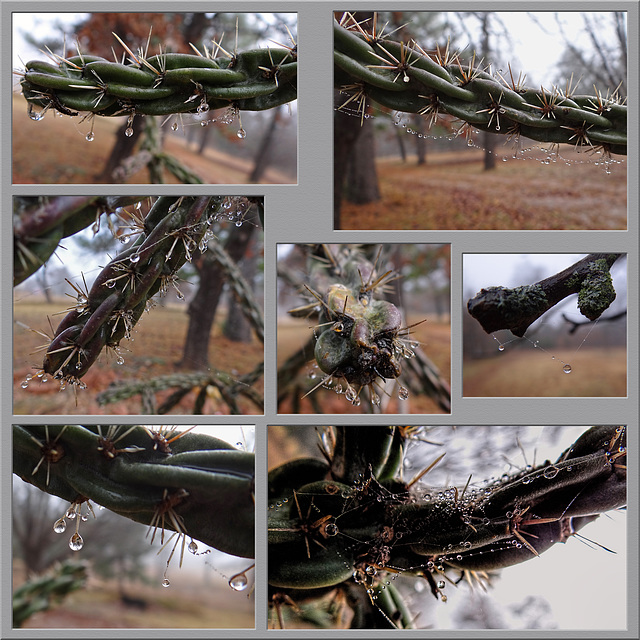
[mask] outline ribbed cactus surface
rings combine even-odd
[[[165,427],[69,425],[13,425],[13,471],[26,482],[70,502],[67,518],[76,522],[70,542],[71,548],[82,546],[82,534],[79,530],[82,513],[94,503],[133,520],[150,526],[156,536],[164,540],[166,530],[201,542],[231,555],[250,558],[254,556],[254,454],[240,450],[222,440],[206,434]],[[63,516],[56,524],[63,530],[68,526]]]
[[[564,143],[579,147],[598,148],[609,154],[627,154],[627,106],[614,89],[604,95],[597,90],[592,95],[578,95],[568,88],[564,91],[556,87],[550,90],[524,87],[521,82],[494,76],[482,69],[475,60],[462,64],[458,56],[426,51],[416,42],[404,43],[365,30],[347,13],[342,23],[334,20],[334,84],[348,94],[343,103],[359,110],[362,118],[367,100],[396,111],[425,115],[433,124],[441,114],[448,114],[478,129],[504,134],[517,140],[521,136],[545,143]]]
[[[29,105],[29,116],[35,120],[41,119],[47,110],[52,109],[66,115],[77,115],[81,112],[89,112],[101,116],[137,115],[162,116],[183,113],[205,114],[211,110],[231,107],[235,110],[259,111],[281,105],[297,99],[297,49],[280,47],[247,50],[228,57],[215,58],[207,55],[164,53],[146,57],[141,54],[131,56],[122,62],[114,62],[95,55],[79,55],[66,58],[56,57],[52,63],[36,60],[26,63],[21,85],[23,94]]]

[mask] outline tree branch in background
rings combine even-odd
[[[562,317],[565,321],[571,325],[569,330],[569,334],[575,333],[579,327],[591,324],[591,321],[587,320],[588,321],[578,322],[570,318],[565,314],[563,312]],[[610,316],[600,318],[600,322],[610,321],[614,321],[626,316],[627,314],[627,310],[618,313]]]

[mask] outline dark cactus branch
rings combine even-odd
[[[473,298],[468,301],[467,307],[469,312],[481,325],[488,334],[503,329],[509,329],[515,336],[522,337],[531,324],[559,302],[570,295],[578,293],[578,305],[581,313],[591,321],[596,320],[608,308],[615,298],[616,294],[611,281],[610,268],[622,254],[611,254],[600,253],[589,255],[563,271],[533,284],[520,286],[515,288],[491,287],[482,290]]]

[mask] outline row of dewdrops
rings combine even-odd
[[[239,127],[236,134],[238,138],[243,139],[247,137],[247,131],[243,128],[238,107],[232,105],[225,109],[222,114],[216,117],[204,117],[209,111],[209,106],[206,101],[202,101],[196,110],[196,116],[197,120],[193,122],[184,122],[181,114],[171,115],[162,122],[163,125],[170,120],[173,120],[170,126],[172,131],[176,131],[181,127],[197,125],[204,127],[217,122],[222,124],[231,125],[237,118]],[[38,121],[43,120],[47,111],[51,108],[52,102],[39,110],[34,104],[28,103],[28,115],[31,120]],[[90,131],[84,136],[88,142],[92,142],[95,138],[93,127],[93,122],[96,114],[92,113],[88,113],[79,121],[82,122],[86,119],[90,119]],[[133,124],[135,114],[129,114],[125,131],[125,136],[132,137],[134,133]],[[65,116],[54,109],[52,111],[53,115]]]
[[[67,528],[66,518],[75,522],[75,530],[69,541],[69,548],[73,551],[80,551],[84,546],[84,540],[79,531],[80,522],[87,522],[90,513],[95,519],[95,514],[89,500],[73,502],[65,512],[63,516],[56,520],[53,526],[54,533],[63,534]],[[227,580],[230,587],[236,591],[242,591],[246,589],[249,583],[246,573],[255,566],[251,565],[250,567],[228,578],[222,574]],[[178,536],[176,542],[167,562],[167,566],[161,583],[163,587],[170,587],[170,582],[167,575],[170,562],[176,547],[182,538],[186,538],[186,533],[173,532],[170,538],[162,547],[158,553],[164,550],[174,537]],[[197,543],[192,538],[187,548],[192,555],[206,555],[211,549],[199,552]],[[84,514],[81,507],[84,502],[89,510]],[[103,506],[99,505],[99,510],[104,510]],[[182,566],[182,558],[179,565]]]
[[[547,147],[535,144],[525,147],[520,147],[519,142],[517,147],[509,156],[500,152],[486,149],[471,138],[471,134],[477,134],[481,132],[469,126],[462,125],[462,128],[452,133],[440,135],[423,133],[414,129],[409,125],[407,115],[403,112],[394,112],[391,120],[394,125],[403,129],[409,134],[428,140],[444,140],[451,141],[457,139],[467,128],[467,147],[487,152],[506,162],[510,160],[534,160],[546,165],[562,162],[568,166],[579,164],[592,164],[596,166],[602,166],[607,174],[611,174],[611,166],[625,163],[624,159],[620,159],[612,157],[596,147],[587,145],[582,147],[573,145],[578,152],[583,149],[590,154],[591,159],[570,159],[560,155],[557,144]],[[345,114],[362,119],[373,119],[378,117],[375,113],[364,113],[360,110],[342,106],[336,109]],[[534,151],[541,151],[547,155],[542,158],[527,154]]]

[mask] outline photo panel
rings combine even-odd
[[[13,184],[131,183],[246,184],[297,184],[297,13],[131,13],[48,13],[13,12],[14,74],[13,111]],[[34,163],[33,138],[38,137],[37,159]]]
[[[289,426],[269,425],[269,499],[268,522],[269,582],[269,627],[275,629],[331,628],[336,629],[405,629],[626,630],[627,602],[626,579],[626,426],[356,426]],[[608,566],[608,589],[593,589],[593,566]],[[556,576],[572,575],[571,589]]]
[[[255,196],[90,196],[17,196],[13,198],[14,220],[14,414],[264,414],[263,230],[264,198]]]
[[[531,253],[527,254],[497,253],[492,254],[471,253],[463,255],[463,396],[468,397],[627,397],[627,255],[619,253],[566,254]]]
[[[278,413],[450,413],[451,324],[450,319],[450,244],[383,243],[379,244],[278,244]]]
[[[334,12],[334,229],[553,230],[627,229],[627,16],[625,11],[382,11],[361,10]]]
[[[13,425],[13,491],[12,495],[13,545],[13,629],[187,629],[255,628],[253,589],[255,548],[254,459],[255,426],[34,425]]]

